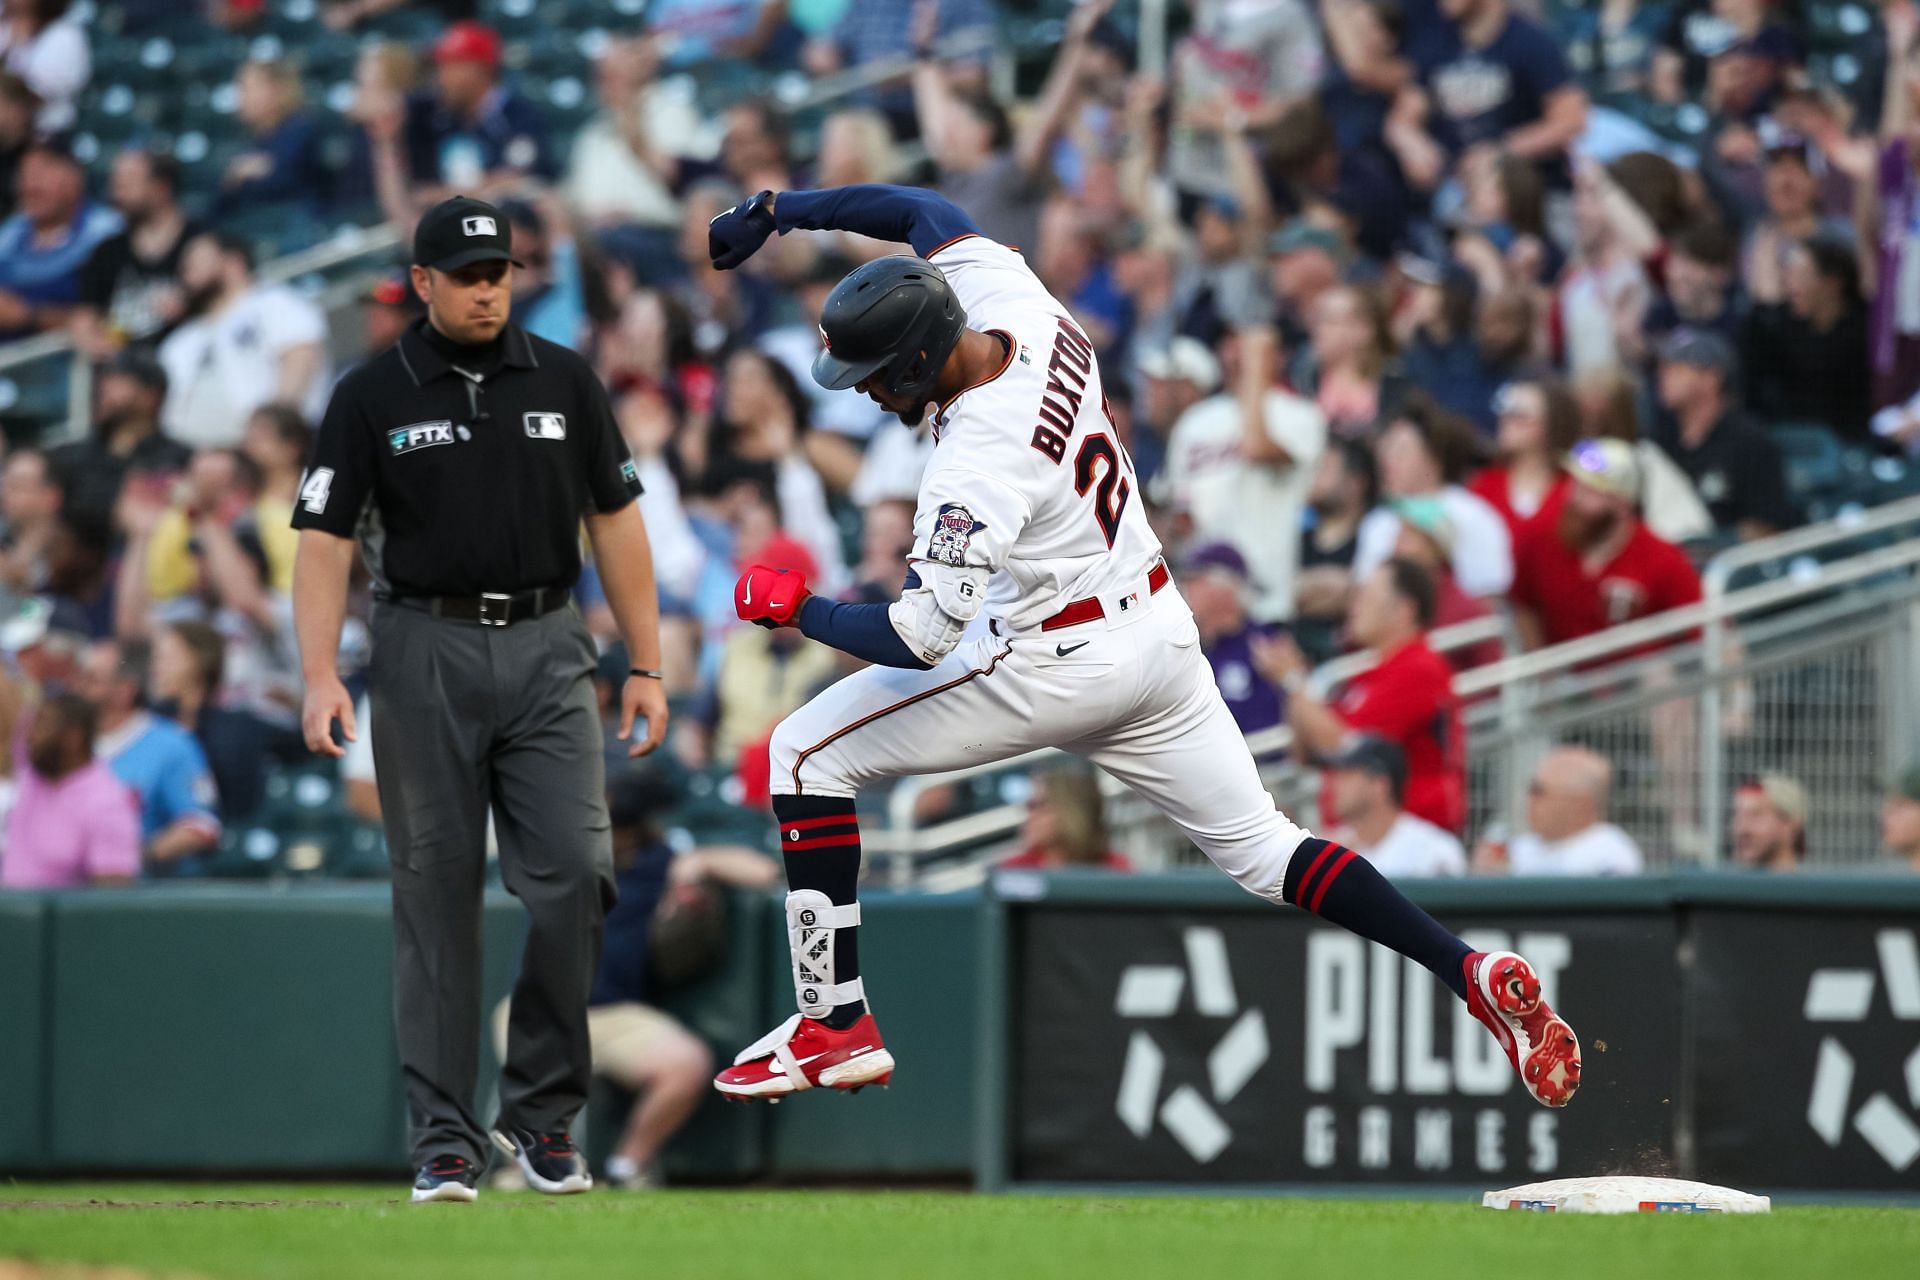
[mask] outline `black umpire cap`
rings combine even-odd
[[[485,261],[504,261],[521,266],[512,256],[511,222],[498,207],[466,196],[455,196],[437,204],[422,216],[415,231],[413,259],[416,264],[447,272]]]

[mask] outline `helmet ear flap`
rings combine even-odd
[[[899,367],[889,387],[897,394],[907,394],[915,388],[924,385],[930,386],[936,372],[930,365],[929,354],[925,348],[918,348],[909,359]]]

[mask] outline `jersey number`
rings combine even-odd
[[[1123,474],[1123,456],[1105,433],[1089,436],[1078,451],[1075,461],[1075,489],[1084,498],[1096,484],[1096,471],[1100,471],[1094,513],[1109,547],[1114,543],[1123,513],[1131,493],[1131,483]]]
[[[307,511],[314,514],[324,514],[334,476],[333,468],[316,467],[308,475],[300,488],[300,497]]]

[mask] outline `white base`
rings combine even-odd
[[[1483,1194],[1483,1208],[1527,1211],[1611,1214],[1641,1212],[1684,1212],[1768,1213],[1771,1207],[1770,1198],[1704,1183],[1666,1178],[1616,1176],[1562,1179],[1523,1185]]]

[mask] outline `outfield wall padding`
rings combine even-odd
[[[1411,885],[1409,892],[1453,926],[1530,951],[1551,970],[1556,997],[1587,1043],[1587,1081],[1573,1108],[1550,1115],[1531,1104],[1430,979],[1300,913],[1262,903],[1215,876],[1009,875],[965,895],[871,895],[865,906],[861,949],[869,992],[900,1067],[892,1089],[757,1108],[706,1102],[668,1156],[668,1175],[682,1179],[971,1177],[981,1185],[1268,1185],[1339,1182],[1476,1184],[1611,1172],[1662,1172],[1767,1188],[1920,1191],[1920,878],[1687,876],[1596,882],[1459,881]],[[0,1173],[398,1174],[405,1166],[404,1120],[390,1018],[390,910],[384,886],[163,886],[114,891],[0,895]],[[731,897],[728,949],[716,971],[663,1000],[725,1059],[792,1009],[783,910],[773,894]],[[488,1004],[509,990],[524,919],[511,897],[494,892],[484,904]],[[624,1108],[602,1088],[588,1117],[590,1148],[604,1153]],[[487,1044],[477,1108],[489,1116],[497,1065]]]

